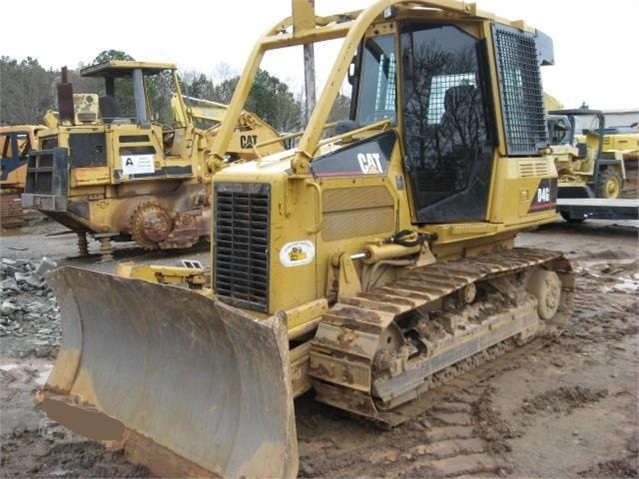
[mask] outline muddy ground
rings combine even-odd
[[[518,245],[564,251],[578,273],[574,316],[563,336],[525,355],[513,354],[495,361],[486,374],[436,392],[437,405],[397,428],[386,432],[313,402],[310,394],[295,401],[300,454],[300,477],[394,477],[639,478],[637,459],[639,438],[638,405],[639,376],[638,349],[639,222],[588,221],[578,225],[559,222],[519,235]],[[44,382],[56,356],[60,333],[59,314],[47,287],[32,276],[32,281],[2,290],[3,314],[0,323],[0,435],[1,447],[0,470],[3,477],[148,477],[146,469],[127,463],[118,452],[111,452],[50,422],[35,406],[35,392]],[[57,224],[36,219],[26,228],[2,232],[2,258],[22,261],[28,276],[45,256],[60,265],[71,264],[111,272],[117,261],[131,260],[174,265],[184,258],[208,262],[207,244],[179,254],[141,251],[129,243],[116,246],[115,262],[100,263],[96,244],[92,244],[90,258],[75,258],[75,238]]]

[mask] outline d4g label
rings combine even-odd
[[[536,190],[533,200],[529,208],[528,213],[532,213],[542,211],[553,209],[556,207],[558,190],[557,179],[553,178],[554,179],[542,179]]]

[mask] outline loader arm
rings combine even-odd
[[[284,150],[277,131],[265,121],[253,113],[242,110],[236,122],[232,137],[224,156],[226,162],[241,159],[254,159],[262,155],[266,155]],[[228,114],[228,105],[204,99],[185,96],[182,97],[184,101],[180,102],[177,96],[173,95],[171,102],[175,121],[180,124],[187,124],[187,118],[199,128],[205,130],[205,138],[210,139],[217,135]],[[265,144],[259,149],[255,147],[259,144]],[[218,168],[212,168],[213,172]]]

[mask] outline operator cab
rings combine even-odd
[[[350,123],[341,122],[344,131],[385,120],[403,132],[404,160],[412,192],[416,223],[439,223],[486,219],[493,164],[492,157],[497,141],[496,121],[490,84],[489,46],[476,27],[464,28],[443,22],[401,21],[376,24],[362,41],[349,71],[348,79],[353,88]],[[539,32],[533,35],[500,25],[493,30],[500,68],[499,75],[513,77],[503,83],[501,94],[506,106],[507,151],[509,156],[538,155],[539,150],[549,145],[538,64],[552,64],[552,47],[548,37]],[[519,55],[519,48],[530,52],[527,56]]]
[[[170,104],[166,99],[170,97],[166,90],[171,88],[173,74],[176,70],[176,65],[168,63],[153,63],[113,60],[81,69],[81,76],[91,78],[101,78],[104,82],[104,94],[99,97],[99,110],[102,121],[107,124],[122,124],[135,123],[141,126],[148,126],[152,120],[165,124],[171,124],[171,111]]]

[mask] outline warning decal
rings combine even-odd
[[[155,173],[154,162],[154,155],[150,154],[145,154],[143,155],[131,155],[121,156],[123,174],[128,175]]]

